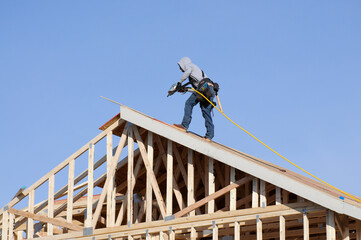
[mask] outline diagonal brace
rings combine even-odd
[[[146,149],[144,144],[141,138],[138,130],[136,126],[133,125],[133,131],[144,162],[144,164],[147,170],[150,174],[151,182],[154,193],[160,209],[161,214],[163,218],[166,216],[166,210],[163,198],[161,194],[161,192],[154,173],[152,168],[150,166]]]

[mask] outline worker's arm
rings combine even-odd
[[[188,78],[193,70],[192,67],[188,66],[187,65],[187,69],[184,73],[179,81],[179,83],[181,83]]]

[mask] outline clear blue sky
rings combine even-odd
[[[361,1],[355,1],[170,1],[1,1],[0,3],[0,150],[1,163],[0,186],[0,206],[5,205],[22,185],[29,186],[99,133],[98,128],[118,112],[119,107],[98,97],[102,95],[169,123],[180,123],[187,95],[178,94],[166,98],[168,88],[181,77],[176,61],[187,55],[221,86],[220,96],[225,113],[235,121],[285,156],[314,174],[346,191],[361,196],[361,111]],[[231,124],[215,111],[216,141],[290,169],[294,168]],[[199,107],[195,107],[191,130],[203,135],[205,130]]]

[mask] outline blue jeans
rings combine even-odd
[[[202,113],[203,117],[205,120],[205,126],[207,130],[205,137],[212,139],[214,136],[214,125],[212,119],[211,112],[213,107],[209,102],[205,100],[200,102],[200,106]],[[198,93],[194,92],[193,92],[186,102],[185,104],[183,121],[182,121],[181,125],[186,129],[188,129],[191,122],[192,117],[192,113],[193,107],[199,103],[199,102],[196,98],[196,97]],[[209,86],[209,87],[211,91],[212,95],[209,99],[212,103],[215,96],[215,94],[214,90],[212,86]]]

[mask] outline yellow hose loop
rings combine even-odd
[[[361,201],[350,194],[341,190],[326,182],[307,171],[297,165],[280,154],[267,145],[249,132],[245,129],[240,126],[231,119],[226,115],[207,98],[201,93],[193,88],[190,88],[194,91],[199,94],[204,98],[214,107],[225,117],[231,122],[239,128],[248,134],[252,137],[277,155],[296,167],[302,171],[316,179],[321,182],[336,190],[361,203]]]

